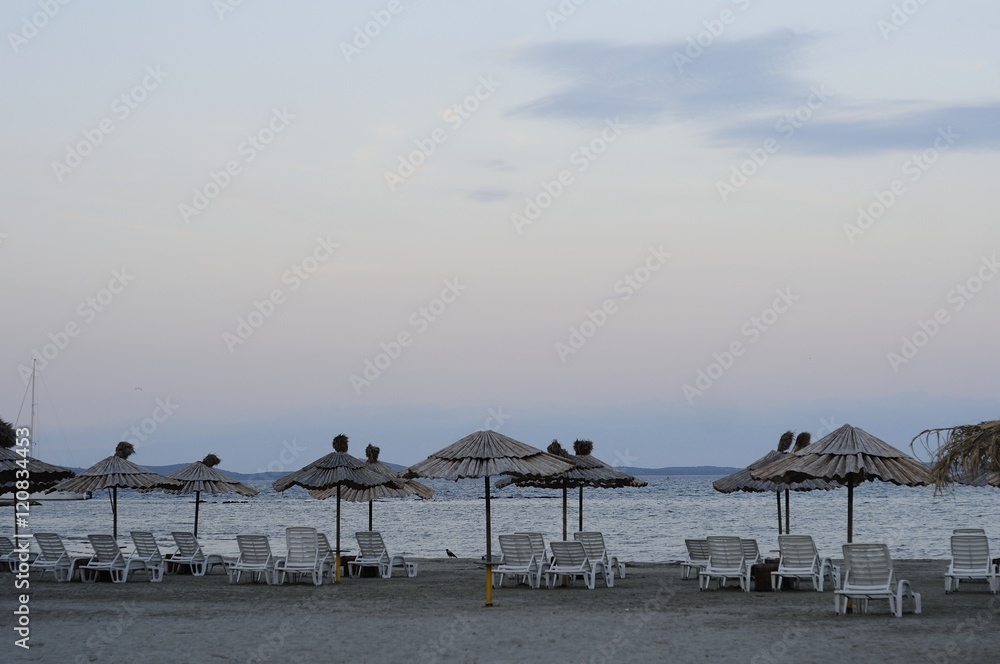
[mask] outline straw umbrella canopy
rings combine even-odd
[[[275,490],[281,492],[293,486],[299,486],[309,490],[323,490],[332,489],[331,495],[336,495],[337,514],[336,519],[335,582],[340,582],[340,508],[343,489],[363,490],[374,486],[387,485],[397,487],[403,484],[401,480],[391,478],[368,466],[360,460],[348,454],[348,436],[339,433],[333,440],[334,451],[299,470],[277,479],[271,484]]]
[[[402,483],[402,486],[382,485],[374,486],[363,489],[341,488],[341,499],[351,502],[368,502],[369,510],[369,531],[373,531],[373,502],[380,498],[400,498],[415,496],[421,499],[430,499],[433,495],[433,489],[414,480],[401,478],[398,471],[378,459],[380,448],[370,444],[366,448],[366,466],[389,477]],[[326,489],[309,491],[311,496],[318,499],[325,499],[333,496],[337,491],[336,487]]]
[[[179,494],[195,494],[194,536],[198,535],[200,497],[202,492],[217,494],[236,493],[243,496],[250,497],[256,496],[259,492],[255,489],[214,468],[222,461],[219,457],[210,453],[203,460],[192,463],[167,475],[169,478],[180,480],[184,484],[178,489],[169,492]]]
[[[430,455],[424,460],[401,472],[405,478],[423,477],[455,480],[471,478],[485,478],[486,546],[486,606],[492,606],[492,560],[490,510],[491,489],[490,476],[515,474],[527,478],[533,478],[551,475],[567,471],[573,467],[571,462],[558,456],[550,454],[492,430],[482,430],[473,433]]]
[[[785,482],[792,482],[820,478],[848,487],[847,542],[853,542],[853,488],[862,482],[878,480],[904,486],[924,486],[932,481],[926,466],[914,458],[859,428],[846,424],[818,441],[771,464],[750,472],[754,478]]]
[[[17,492],[19,481],[28,481],[28,491],[45,489],[64,479],[72,477],[76,474],[70,469],[46,463],[29,456],[24,456],[15,450],[17,439],[16,429],[9,423],[0,418],[0,493]],[[15,500],[14,519],[15,541],[19,536],[19,525]]]
[[[64,480],[47,491],[91,492],[108,488],[113,512],[113,535],[117,540],[118,508],[118,488],[128,488],[142,490],[165,489],[175,489],[181,486],[181,482],[153,472],[128,460],[128,457],[135,453],[135,447],[130,443],[122,441],[117,444],[114,454],[98,462],[74,478]]]
[[[992,486],[1000,486],[1000,420],[981,422],[975,425],[965,425],[925,430],[911,440],[911,450],[916,442],[921,441],[927,451],[931,453],[932,465],[930,472],[937,490],[954,481],[976,485],[988,484]]]
[[[829,490],[838,488],[840,485],[824,480],[816,479],[809,479],[798,482],[777,482],[754,478],[751,472],[787,457],[794,437],[794,451],[798,451],[810,444],[811,436],[808,432],[800,432],[796,438],[792,431],[787,431],[780,437],[777,449],[769,452],[743,469],[713,481],[713,488],[722,493],[731,493],[739,491],[750,492],[772,492],[776,493],[779,535],[782,534],[782,517],[781,492],[785,493],[785,533],[790,533],[790,510],[789,491]]]
[[[549,453],[568,460],[574,464],[573,468],[565,472],[542,478],[522,478],[512,476],[499,480],[494,484],[498,488],[503,488],[512,484],[522,487],[562,489],[562,512],[563,540],[568,538],[567,518],[568,488],[579,488],[579,530],[583,531],[583,491],[585,487],[604,488],[645,487],[648,483],[616,469],[608,464],[592,456],[593,442],[586,440],[575,440],[574,445],[574,455],[570,455],[556,439],[546,448]]]

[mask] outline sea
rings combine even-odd
[[[685,559],[685,539],[725,534],[755,539],[765,557],[777,551],[778,524],[775,493],[719,493],[711,486],[715,476],[648,476],[646,488],[583,489],[583,530],[603,532],[609,553],[627,561],[651,564]],[[896,559],[948,559],[951,530],[957,527],[982,527],[992,539],[1000,535],[1000,522],[996,519],[1000,490],[990,487],[959,486],[936,493],[933,487],[904,487],[869,481],[854,490],[854,542],[885,542]],[[446,557],[446,548],[462,558],[479,558],[486,554],[484,479],[455,481],[421,480],[436,490],[433,499],[382,499],[372,504],[373,528],[382,533],[390,552],[425,558]],[[316,500],[297,487],[277,494],[268,481],[246,481],[261,492],[251,499],[235,495],[203,495],[199,515],[199,539],[206,552],[237,556],[236,534],[267,534],[276,553],[284,552],[286,526],[314,526],[335,542],[336,499]],[[547,540],[562,539],[562,491],[511,487],[491,490],[493,549],[498,552],[497,535],[515,532],[543,532]],[[128,546],[130,530],[152,531],[166,552],[173,550],[171,531],[193,530],[194,496],[119,490],[119,543]],[[26,532],[54,532],[60,534],[71,551],[89,555],[88,534],[112,532],[112,513],[108,494],[99,491],[86,501],[44,501],[31,507]],[[791,493],[791,533],[812,535],[822,556],[840,557],[847,530],[847,489]],[[341,503],[341,551],[356,552],[355,532],[369,529],[369,503]],[[579,530],[579,491],[568,491],[568,535]],[[13,531],[12,508],[0,508],[0,534]]]

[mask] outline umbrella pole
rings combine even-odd
[[[567,498],[568,490],[565,485],[562,489],[562,518],[562,533],[564,542],[568,539],[568,533],[567,514],[568,510],[567,505],[568,501]]]
[[[112,508],[113,506],[113,536],[117,542],[117,485],[113,489]]]
[[[782,524],[782,511],[781,496],[780,491],[776,491],[777,507],[778,525],[779,531],[779,535],[783,535]]]
[[[194,536],[197,537],[198,535],[199,511],[200,495],[200,491],[195,490],[196,498],[195,514],[194,523]]]
[[[582,484],[579,488],[579,505],[578,509],[579,517],[579,531],[582,532],[583,530],[583,487]]]
[[[785,533],[790,535],[790,504],[789,500],[790,492],[787,488],[785,491]]]
[[[369,525],[369,531],[373,531],[373,500],[369,500],[369,508],[368,513],[369,519],[368,521]]]
[[[854,487],[853,478],[848,478],[847,488],[848,488],[847,532],[847,543],[853,543],[853,489]]]
[[[340,517],[341,498],[340,491],[340,485],[338,482],[337,487],[337,500],[336,535],[335,571],[335,583],[339,583],[341,566],[340,551],[341,546]]]
[[[492,598],[492,571],[491,540],[490,502],[491,498],[490,491],[490,478],[487,474],[485,478],[485,496],[486,518],[486,536],[487,540],[486,555],[486,601],[485,606],[489,607],[493,605]]]

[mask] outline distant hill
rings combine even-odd
[[[741,468],[710,466],[693,466],[691,467],[674,467],[652,468],[630,467],[615,467],[621,471],[636,476],[658,476],[663,475],[682,476],[693,475],[722,476],[735,472]],[[219,470],[239,480],[249,480],[272,481],[298,469],[277,472],[271,471],[259,473],[242,473],[219,468]],[[189,464],[172,464],[159,466],[145,466],[149,469],[164,476]],[[398,464],[388,463],[386,464],[398,471],[408,467]],[[82,472],[83,468],[70,468],[77,473]]]

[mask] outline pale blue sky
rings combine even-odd
[[[277,464],[290,471],[327,452],[333,435],[347,433],[358,456],[368,441],[382,446],[382,458],[407,465],[485,425],[535,445],[590,437],[600,458],[644,466],[747,463],[772,448],[785,428],[822,433],[827,422],[856,424],[902,448],[921,429],[996,418],[997,237],[994,200],[1000,138],[1000,7],[993,3],[601,2],[592,0],[550,27],[558,2],[243,3],[220,17],[213,1],[70,3],[46,18],[39,3],[18,0],[0,8],[4,91],[0,273],[8,317],[0,350],[0,417],[15,418],[25,390],[19,368],[44,353],[43,449],[53,461],[88,466],[131,437],[144,464],[183,463],[215,451],[230,469],[251,471]],[[385,23],[366,44],[346,48],[374,17]],[[302,451],[280,460],[292,439]]]

